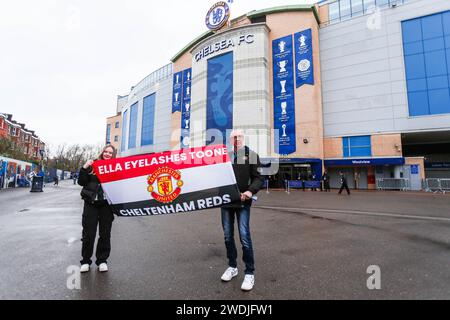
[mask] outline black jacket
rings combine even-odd
[[[263,187],[264,181],[260,174],[259,169],[261,166],[259,157],[257,153],[251,150],[246,146],[245,147],[237,151],[237,153],[233,152],[229,154],[232,164],[238,187],[240,192],[243,193],[249,190],[254,196]],[[245,202],[245,204],[252,205],[252,200],[250,199]],[[234,208],[236,205],[234,203]]]
[[[90,203],[107,203],[107,200],[96,200],[99,199],[104,199],[104,194],[99,180],[97,176],[89,173],[92,172],[92,166],[87,169],[81,168],[79,172],[78,180],[78,184],[83,187],[81,194],[82,199]]]

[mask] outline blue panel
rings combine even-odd
[[[305,84],[314,85],[314,69],[313,58],[312,35],[312,29],[307,29],[294,35],[295,60],[296,80],[296,87],[298,88]]]
[[[429,96],[430,110],[430,114],[437,114],[450,113],[450,95],[448,87],[447,89],[431,90],[428,92]]]
[[[448,12],[443,13],[442,20],[443,18],[443,24],[444,34],[446,35],[450,35],[450,11],[446,11]]]
[[[404,53],[405,55],[409,55],[423,53],[423,42],[421,41],[416,41],[418,42],[405,43],[404,46]]]
[[[428,97],[427,91],[424,91],[420,92],[412,92],[408,93],[409,110],[410,116],[414,116],[427,115],[429,114]]]
[[[136,142],[137,124],[138,104],[139,103],[136,103],[131,106],[130,111],[130,125],[128,143],[128,149],[132,149],[136,147]]]
[[[445,67],[446,62],[446,58],[445,51],[441,50],[441,51],[430,52],[425,54],[426,73],[427,77],[437,76],[442,75],[446,75],[447,71]]]
[[[439,38],[435,38],[423,41],[423,45],[426,53],[427,52],[439,50],[443,50],[445,47],[444,38],[442,37],[437,37]]]
[[[405,56],[405,63],[406,73],[407,79],[412,79],[423,78],[426,76],[424,55],[422,54],[417,54],[419,55],[415,55]]]
[[[296,150],[296,125],[295,102],[295,92],[293,60],[293,44],[292,35],[272,40],[273,80],[273,95],[274,101],[273,105],[274,109],[275,151],[278,154],[293,154]]]
[[[206,126],[207,130],[212,129],[216,129],[222,133],[222,137],[207,137],[206,144],[225,144],[227,136],[227,130],[233,129],[233,52],[230,52],[223,55],[209,59],[208,61],[207,88],[207,122]],[[223,139],[221,142],[219,138]]]
[[[343,156],[346,157],[350,157],[350,150],[349,146],[350,142],[350,138],[346,137],[344,137],[343,140]]]
[[[450,48],[450,34],[449,36],[445,36],[445,48],[448,48],[446,49]]]
[[[360,136],[358,137],[351,137],[350,140],[350,146],[351,148],[355,147],[366,146],[370,146],[371,144],[371,137],[369,136]]]
[[[422,29],[423,39],[429,39],[437,37],[442,37],[443,35],[442,15],[440,14],[433,14],[435,15],[428,16],[421,18],[422,22]]]
[[[178,72],[173,75],[173,86],[172,109],[172,113],[179,111],[181,111],[182,98],[183,94],[182,73],[183,72]]]
[[[427,90],[427,82],[425,78],[420,79],[410,80],[407,83],[408,88],[408,92],[420,91],[424,91]]]
[[[125,149],[126,140],[128,124],[127,122],[128,120],[128,110],[127,110],[123,113],[123,117],[122,124],[123,122],[122,129],[122,136],[121,147],[121,151],[124,151]]]
[[[447,72],[450,77],[450,50],[447,49],[446,52],[447,69]]]
[[[142,127],[141,142],[141,146],[152,145],[154,142],[154,128],[155,100],[155,94],[145,97],[143,101],[143,106]]]
[[[358,166],[365,165],[375,165],[379,166],[386,165],[405,165],[405,158],[374,158],[376,159],[369,158],[366,159],[362,159],[340,160],[325,160],[324,163],[325,166],[337,166],[354,165]],[[383,167],[376,167],[377,173],[383,173]]]
[[[351,157],[372,156],[371,155],[371,148],[369,147],[358,147],[354,148],[351,148]]]
[[[437,89],[447,88],[449,87],[448,78],[446,75],[445,76],[433,77],[427,78],[427,86],[428,90]],[[419,91],[421,90],[417,90],[415,91]]]
[[[421,23],[419,19],[413,19],[415,20],[411,20],[402,22],[402,24],[403,42],[406,43],[418,41],[422,41],[422,32]]]
[[[190,144],[191,120],[190,116],[191,114],[191,98],[192,94],[191,90],[192,86],[192,70],[193,69],[189,68],[182,71],[183,87],[183,93],[182,106],[181,113],[182,111],[181,120],[181,130],[180,145],[181,149],[189,148]]]

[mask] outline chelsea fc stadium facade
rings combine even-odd
[[[171,59],[171,63],[152,73],[132,88],[128,96],[118,96],[117,113],[121,115],[121,135],[118,142],[120,155],[125,156],[203,146],[212,143],[222,143],[232,129],[241,129],[245,132],[248,146],[258,152],[264,163],[278,162],[277,178],[295,180],[302,174],[321,176],[324,169],[330,174],[332,187],[337,187],[339,170],[347,173],[350,188],[375,189],[379,179],[409,179],[411,190],[421,190],[424,178],[450,178],[450,2],[446,0],[323,0],[314,5],[293,5],[257,10],[227,22],[230,10],[225,2],[219,2],[209,11],[206,21],[210,30],[192,41]]]

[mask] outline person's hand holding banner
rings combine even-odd
[[[239,192],[231,163],[225,146],[221,145],[147,155],[134,156],[94,162],[93,168],[100,181],[115,214],[122,216],[145,216],[187,212],[213,208],[236,202],[240,202],[241,196]]]

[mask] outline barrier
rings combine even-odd
[[[383,178],[381,179],[377,179],[377,189],[380,190],[395,190],[406,191],[411,190],[410,181],[409,179],[403,179],[387,178]]]
[[[43,177],[35,176],[34,175],[32,182],[32,184],[30,192],[43,192],[44,177],[43,179]]]
[[[444,194],[449,191],[450,191],[450,179],[442,179],[435,178],[431,179],[426,179],[425,182],[425,190],[428,192],[438,193],[442,193]]]
[[[286,180],[285,183],[285,188],[287,193],[290,193],[290,189],[303,189],[303,182],[298,180],[294,180],[290,181]],[[305,181],[305,189],[320,189],[321,187],[321,181]]]

